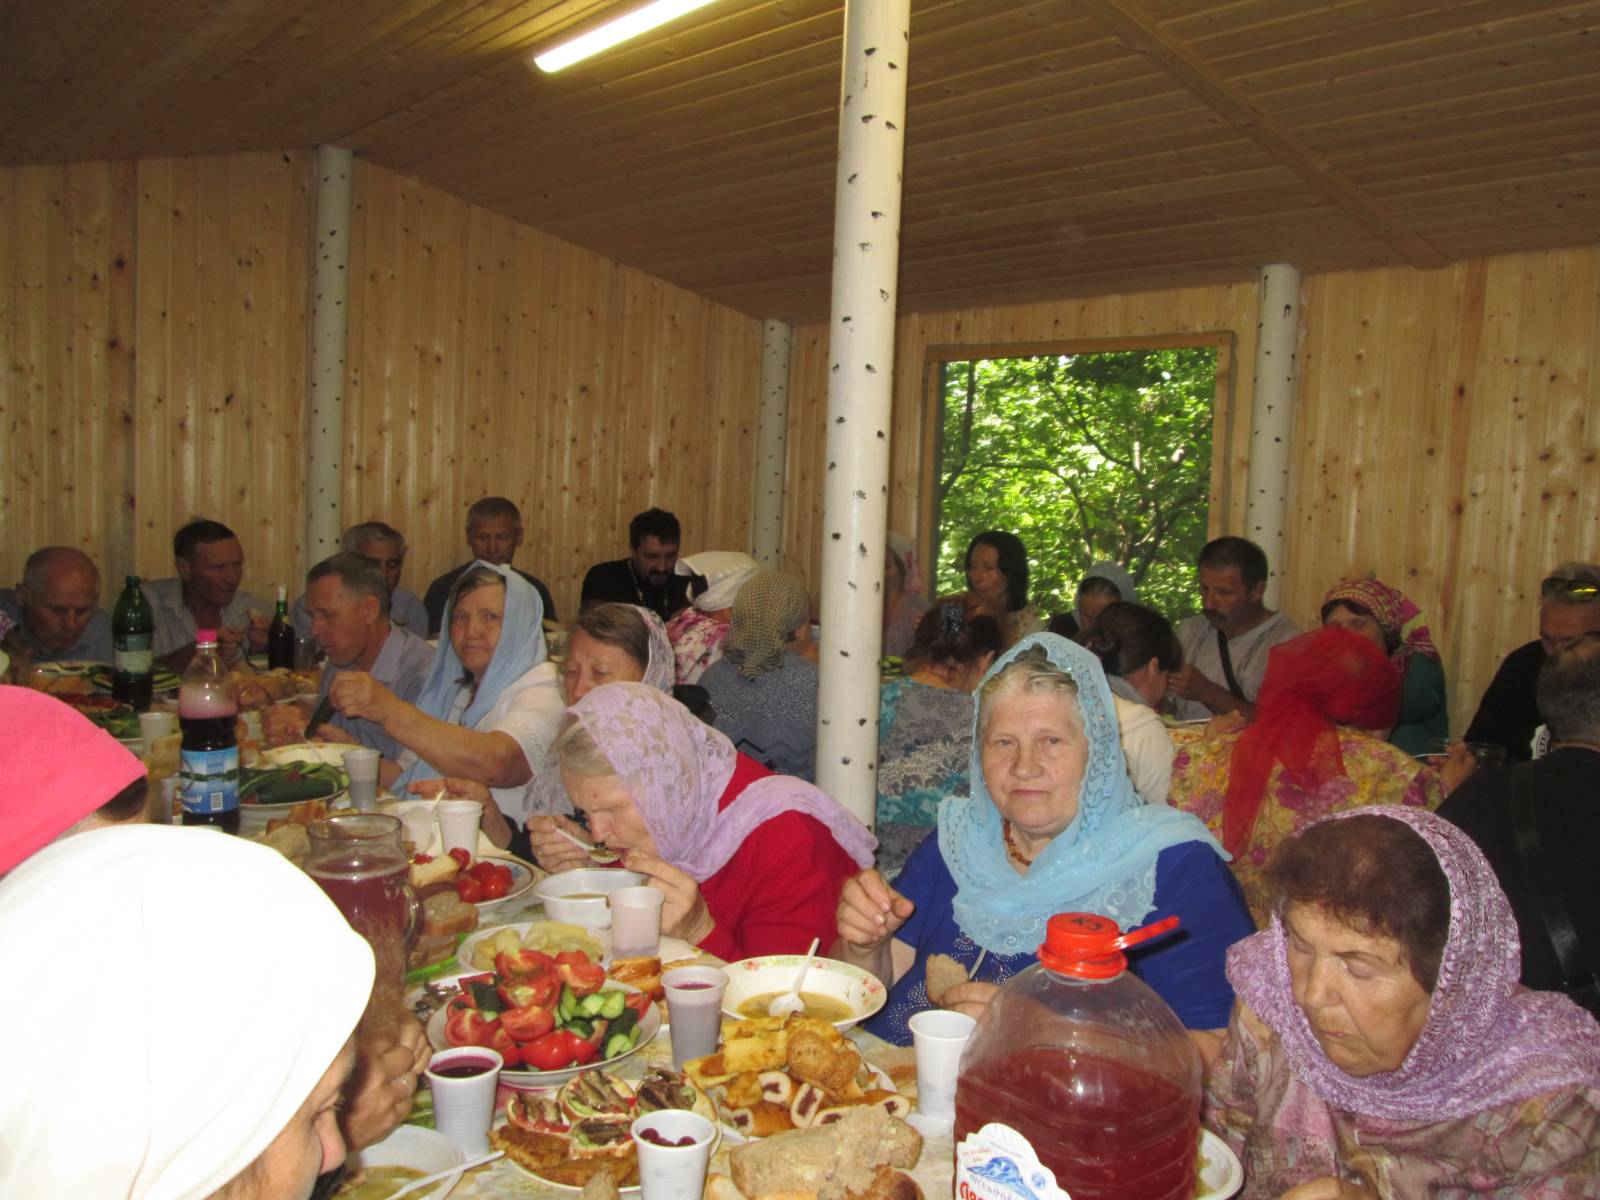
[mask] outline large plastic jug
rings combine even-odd
[[[1187,1200],[1195,1194],[1202,1063],[1179,1018],[1155,992],[1126,970],[1125,947],[1176,928],[1176,916],[1123,936],[1114,921],[1094,914],[1066,913],[1051,917],[1037,963],[1004,983],[982,1014],[962,1056],[956,1096],[955,1200]]]

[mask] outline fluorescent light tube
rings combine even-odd
[[[652,0],[652,1],[536,56],[534,61],[541,70],[552,73],[599,53],[709,4],[713,0]]]

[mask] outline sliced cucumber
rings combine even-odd
[[[602,996],[601,1015],[612,1020],[618,1019],[626,1008],[626,994],[617,990],[610,990],[599,994]]]
[[[601,1015],[606,1002],[604,995],[597,992],[583,997],[578,1004],[579,1013],[586,1017],[593,1017]]]
[[[614,1033],[607,1039],[602,1057],[606,1059],[614,1058],[632,1049],[637,1037],[636,1032],[632,1031],[625,1033],[620,1032]]]

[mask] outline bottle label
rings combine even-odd
[[[1069,1194],[1058,1186],[1053,1172],[1040,1162],[1031,1145],[1018,1131],[1000,1123],[988,1123],[965,1138],[956,1148],[955,1200],[1070,1200]]]
[[[114,639],[114,669],[116,673],[127,675],[143,675],[151,673],[153,668],[152,637],[147,635],[127,635]]]
[[[188,813],[211,814],[227,812],[237,808],[240,758],[237,746],[213,750],[181,750],[179,775],[183,806]]]

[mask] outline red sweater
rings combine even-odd
[[[813,937],[820,937],[820,952],[825,954],[836,938],[836,907],[842,883],[859,870],[821,822],[806,814],[785,812],[758,826],[720,870],[700,884],[700,889],[716,926],[699,948],[730,963],[745,958],[777,954],[804,954]],[[719,801],[719,811],[725,809],[750,785],[774,773],[740,753],[733,776]]]

